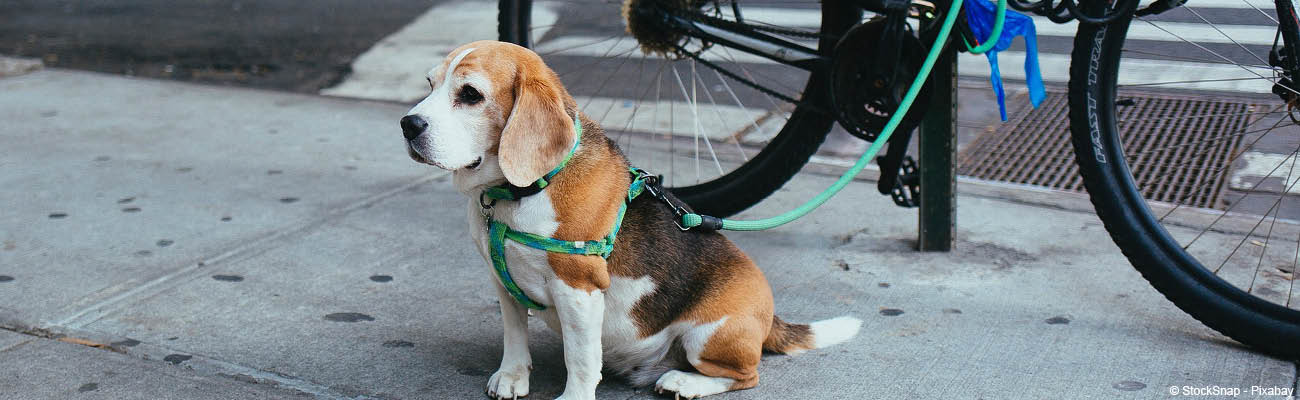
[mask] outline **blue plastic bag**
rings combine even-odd
[[[991,70],[990,80],[997,97],[1001,119],[1006,122],[1007,118],[1003,89],[997,57],[997,52],[1008,49],[1016,36],[1024,36],[1026,48],[1025,68],[1027,84],[1031,102],[1036,109],[1046,97],[1038,60],[1035,25],[1032,18],[1009,9],[1006,12],[1002,33],[996,45],[985,54],[990,64]],[[991,35],[996,15],[996,5],[988,0],[964,0],[967,21],[975,37],[979,40],[987,39]]]

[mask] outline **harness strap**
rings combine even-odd
[[[503,223],[488,216],[491,260],[500,281],[510,295],[518,302],[528,308],[543,311],[546,307],[533,301],[518,287],[509,274],[504,249],[505,240],[508,239],[528,247],[555,253],[609,257],[614,249],[614,244],[624,218],[628,204],[646,189],[646,179],[651,179],[651,175],[640,169],[631,168],[632,182],[629,186],[627,197],[620,207],[610,233],[600,240],[572,241],[558,239],[515,230]]]
[[[528,308],[538,310],[542,310],[546,307],[536,303],[526,296],[510,276],[507,268],[504,249],[504,241],[508,229],[505,225],[492,220],[489,228],[490,244],[490,256],[494,269],[497,273],[501,283],[508,293],[518,302]]]
[[[574,122],[575,142],[570,151],[556,167],[539,179],[528,186],[524,187],[515,186],[508,183],[498,186],[490,187],[484,190],[483,196],[495,200],[518,200],[537,193],[549,185],[552,178],[562,170],[572,158],[580,146],[583,129],[579,119],[575,117]]]

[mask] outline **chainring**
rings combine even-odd
[[[868,141],[874,141],[897,110],[902,98],[919,72],[924,59],[925,48],[917,37],[909,31],[903,35],[897,62],[891,63],[893,70],[873,72],[868,60],[876,60],[886,56],[879,54],[879,44],[887,23],[884,18],[877,17],[854,27],[839,41],[834,50],[829,91],[837,120],[844,129],[855,136]],[[909,131],[919,125],[923,112],[917,105],[927,104],[928,90],[922,90],[896,130]]]

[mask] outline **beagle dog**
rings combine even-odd
[[[493,262],[489,224],[498,221],[514,230],[565,241],[594,241],[608,236],[623,215],[611,253],[601,256],[546,251],[507,241],[504,246],[504,271],[493,276],[504,322],[504,347],[500,367],[487,381],[487,395],[498,400],[528,395],[531,358],[528,347],[527,322],[530,312],[512,289],[544,308],[535,314],[561,336],[567,376],[562,399],[593,399],[604,370],[624,377],[636,387],[654,383],[656,388],[688,399],[754,387],[758,381],[757,367],[763,351],[790,354],[846,341],[857,333],[862,321],[846,316],[809,324],[790,324],[774,316],[771,290],[761,270],[740,250],[718,232],[676,229],[671,208],[649,195],[627,200],[633,179],[626,158],[595,122],[581,112],[556,75],[529,49],[503,42],[479,41],[457,48],[426,75],[432,92],[400,120],[411,159],[451,171],[456,189],[468,196],[467,213],[473,243],[488,262]],[[484,191],[494,187],[526,188],[544,176],[549,180],[544,189],[512,201],[482,202]],[[564,162],[563,170],[548,175]]]

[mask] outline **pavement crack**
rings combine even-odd
[[[10,326],[0,325],[0,330],[4,330],[28,336],[47,339],[52,339],[56,338],[60,335],[50,330],[44,328],[29,326]]]

